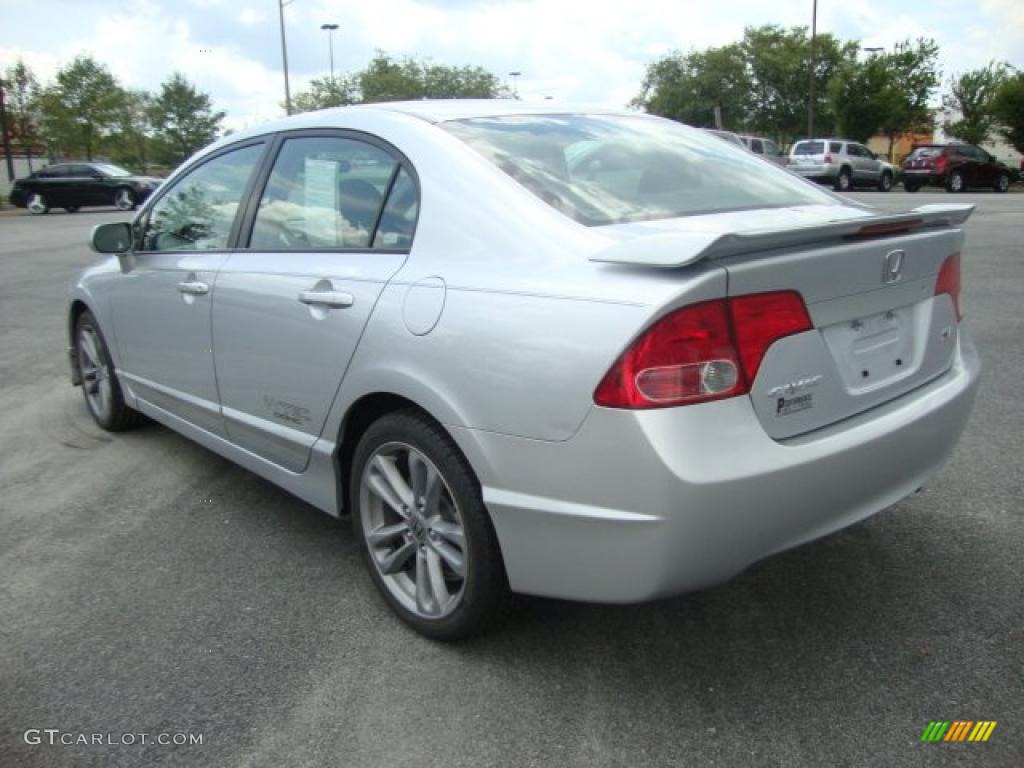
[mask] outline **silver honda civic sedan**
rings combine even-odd
[[[971,411],[979,374],[978,358],[960,319],[960,260],[969,205],[928,206],[889,216],[843,199],[702,131],[644,114],[498,101],[425,101],[342,108],[306,114],[231,135],[195,155],[158,189],[131,223],[104,224],[93,230],[92,247],[108,256],[73,280],[68,316],[72,377],[99,426],[118,432],[148,416],[334,515],[350,514],[374,581],[393,610],[420,633],[442,640],[466,636],[495,623],[516,593],[615,603],[651,600],[722,582],[760,559],[862,520],[919,489],[950,455]]]

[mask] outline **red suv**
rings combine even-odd
[[[950,192],[961,192],[973,187],[988,187],[1000,192],[1007,192],[1010,181],[1009,169],[978,146],[966,144],[952,144],[944,145],[932,144],[915,146],[912,152],[902,163],[903,185],[907,192],[917,192],[920,187],[926,185],[943,186]]]

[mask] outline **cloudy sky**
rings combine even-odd
[[[319,30],[321,23],[339,23],[335,39],[335,64],[337,71],[362,68],[376,48],[453,65],[479,64],[502,76],[515,69],[523,72],[519,84],[521,95],[621,105],[637,94],[646,64],[663,53],[722,44],[740,38],[744,26],[771,23],[786,25],[809,24],[811,0],[560,0],[294,0],[285,10],[292,92],[328,69],[327,33]],[[277,116],[284,96],[276,0],[0,0],[0,68],[21,57],[45,80],[78,53],[85,52],[104,62],[125,85],[153,89],[172,71],[180,71],[212,95],[218,108],[228,111],[227,125],[236,129]],[[872,46],[888,46],[905,37],[933,36],[942,46],[942,66],[946,75],[981,65],[996,57],[1024,69],[1024,0],[819,0],[819,29]]]

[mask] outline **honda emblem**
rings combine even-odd
[[[883,283],[888,284],[893,284],[899,282],[902,277],[902,271],[905,252],[902,250],[895,250],[886,254],[884,261]]]

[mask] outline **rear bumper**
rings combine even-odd
[[[782,443],[765,435],[747,398],[736,398],[694,407],[635,412],[594,408],[576,435],[566,442],[544,442],[457,428],[451,430],[481,479],[483,494],[495,526],[512,588],[523,593],[597,602],[637,602],[685,592],[722,582],[764,557],[834,532],[883,510],[918,489],[949,457],[969,417],[981,367],[968,335],[963,333],[953,367],[939,378],[891,402],[833,426]]]
[[[917,171],[911,170],[902,170],[902,180],[905,184],[908,182],[922,186],[945,186],[946,180],[945,176],[926,171]]]
[[[817,181],[834,181],[838,174],[839,166],[834,164],[810,165],[798,165],[790,164],[788,169],[807,179]]]

